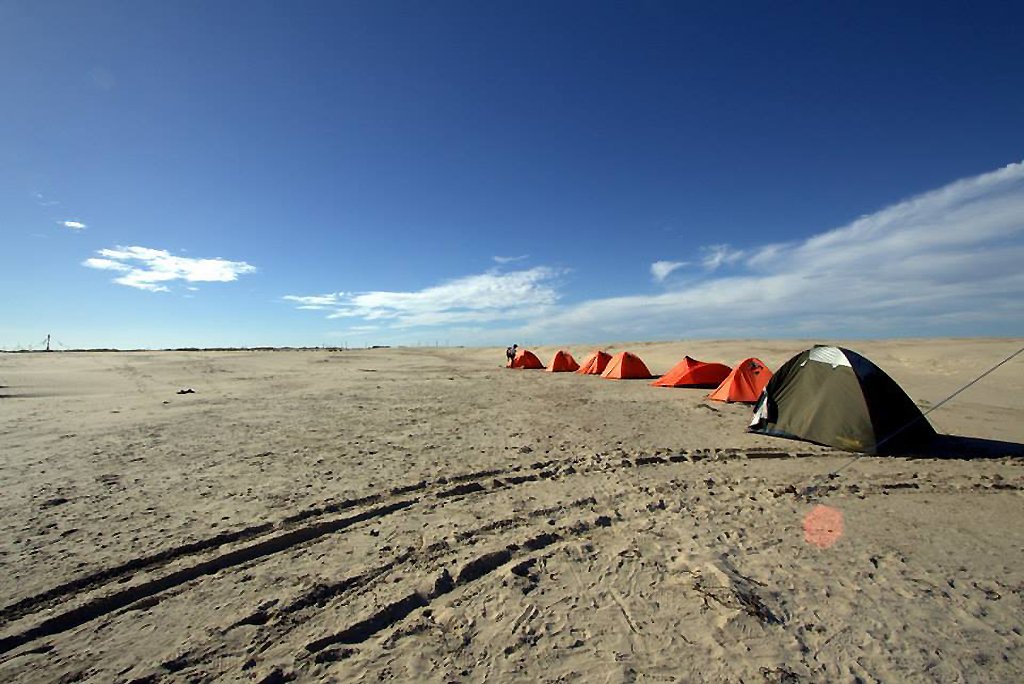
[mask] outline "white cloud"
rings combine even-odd
[[[471,323],[480,324],[495,320],[518,320],[541,315],[559,299],[552,283],[562,272],[545,266],[505,273],[491,272],[459,278],[443,284],[411,292],[378,291],[358,293],[341,292],[318,295],[286,295],[284,299],[298,304],[298,309],[327,310],[331,319],[359,319],[387,324],[391,328],[403,328]]]
[[[721,244],[717,245],[704,246],[701,250],[704,254],[701,261],[702,265],[709,271],[717,270],[721,265],[731,265],[737,262],[744,256],[745,252],[741,250],[734,250],[728,245]]]
[[[115,249],[101,249],[96,252],[100,256],[87,259],[83,262],[83,266],[103,270],[112,270],[125,274],[117,278],[113,282],[135,288],[156,292],[169,290],[166,284],[176,280],[191,282],[227,282],[236,280],[239,275],[255,272],[256,268],[244,262],[229,261],[219,258],[202,259],[174,256],[167,251],[135,246],[124,247],[119,246]]]
[[[652,263],[650,267],[651,273],[656,282],[662,282],[674,271],[683,266],[687,265],[687,262],[683,262],[665,261],[663,260]]]
[[[769,244],[758,248],[747,258],[746,265],[752,268],[773,263],[779,256],[786,249],[787,245],[779,244]]]
[[[74,230],[84,230],[87,226],[83,223],[78,221],[70,220],[60,221],[60,224],[67,228]]]
[[[496,256],[492,257],[495,262],[499,264],[504,264],[511,263],[528,259],[530,255],[520,255],[518,256]]]
[[[1003,325],[1024,320],[1024,163],[1016,163],[996,171],[965,179],[907,200],[805,240],[739,251],[720,244],[707,247],[703,263],[711,271],[726,263],[736,267],[727,275],[710,275],[688,286],[657,294],[626,296],[587,301],[530,322],[520,333],[544,339],[618,339],[703,335],[788,335],[792,333],[902,335],[931,331],[940,334],[962,334],[974,325]]]
[[[842,337],[931,335],[1024,334],[1024,162],[926,192],[807,239],[746,246],[742,251],[725,245],[710,245],[701,252],[701,270],[654,293],[633,294],[559,305],[557,270],[541,267],[509,273],[492,272],[463,278],[415,292],[338,293],[286,298],[303,307],[324,310],[330,318],[356,325],[369,324],[380,326],[367,334],[377,343],[420,340],[418,326],[445,326],[445,337],[458,344],[504,344],[510,339],[549,343],[694,337]],[[673,273],[677,261],[651,266],[652,275]]]
[[[341,304],[345,293],[341,292],[337,293],[331,293],[323,295],[303,296],[285,295],[283,299],[295,302],[301,305],[296,308],[310,310],[327,310],[335,308]]]
[[[91,268],[103,270],[126,271],[130,271],[131,267],[124,263],[108,259],[94,258],[84,260],[83,265]]]

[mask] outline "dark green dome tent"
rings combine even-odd
[[[784,364],[769,381],[755,407],[749,431],[764,434],[804,440],[851,451],[871,453],[889,453],[913,450],[931,440],[936,434],[916,405],[895,381],[869,360],[850,350],[832,346],[816,346],[797,355]]]

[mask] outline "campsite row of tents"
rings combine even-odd
[[[819,345],[795,355],[774,373],[760,359],[748,358],[731,368],[723,364],[698,361],[687,356],[668,372],[650,383],[655,386],[715,388],[707,397],[717,401],[755,403],[754,412],[748,431],[807,441],[853,451],[884,453],[914,450],[935,437],[935,432],[913,401],[895,381],[868,359],[848,349]],[[613,355],[596,350],[579,365],[568,351],[559,350],[546,369],[550,372],[572,372],[612,379],[650,379],[654,377],[641,359],[628,351]],[[536,354],[520,349],[510,364],[510,368],[545,369]]]
[[[760,359],[750,358],[746,359],[733,368],[723,364],[703,362],[687,356],[667,373],[653,381],[651,385],[665,387],[687,387],[713,389],[708,398],[719,401],[755,403],[773,374]],[[614,355],[600,350],[593,352],[580,365],[566,350],[558,350],[546,368],[550,372],[573,372],[583,375],[596,375],[608,379],[648,379],[655,378],[641,358],[633,353],[624,351]],[[546,369],[536,355],[526,349],[518,351],[510,367],[527,369]]]

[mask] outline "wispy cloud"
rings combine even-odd
[[[299,295],[285,295],[283,299],[295,302],[299,305],[296,308],[306,310],[333,310],[343,305],[347,296],[345,292],[339,292],[320,295],[311,295],[307,296]]]
[[[496,256],[492,257],[495,262],[502,265],[506,264],[525,260],[529,258],[529,255],[520,255],[518,256]]]
[[[239,275],[256,272],[256,268],[244,262],[229,261],[218,257],[204,259],[175,256],[166,251],[136,246],[119,246],[114,249],[102,249],[97,251],[98,257],[87,258],[82,264],[90,268],[113,271],[124,274],[114,279],[115,283],[153,292],[169,291],[168,283],[178,280],[189,282],[227,282],[236,280]]]
[[[384,324],[393,329],[423,326],[478,324],[496,320],[515,321],[541,315],[556,303],[558,296],[553,284],[562,271],[544,266],[530,269],[503,273],[495,271],[459,278],[442,284],[411,292],[378,291],[357,293],[342,292],[314,295],[286,295],[284,299],[297,304],[300,309],[327,311],[329,319],[359,319]]]
[[[677,261],[656,261],[650,265],[651,274],[656,282],[662,282],[674,271],[686,265],[689,262]]]
[[[41,206],[55,206],[60,204],[59,201],[50,199],[46,197],[40,192],[34,192],[33,196],[37,204]]]
[[[732,249],[729,245],[723,244],[704,246],[701,250],[703,255],[701,261],[704,268],[710,271],[714,271],[724,265],[732,265],[739,261],[745,255],[745,251]]]
[[[300,307],[323,311],[330,318],[351,322],[344,335],[362,325],[380,326],[366,333],[376,341],[416,341],[421,326],[444,326],[446,338],[465,344],[500,344],[510,339],[556,342],[674,338],[701,336],[745,337],[788,336],[826,337],[937,334],[1024,334],[1024,163],[1018,163],[924,193],[803,240],[743,246],[743,250],[715,243],[704,248],[683,282],[667,277],[689,263],[668,260],[650,265],[659,290],[564,304],[560,298],[560,271],[544,267],[506,273],[492,272],[462,278],[414,292],[349,292],[285,298]]]
[[[624,296],[587,301],[530,322],[522,331],[535,337],[557,339],[591,339],[597,330],[604,337],[632,338],[649,336],[819,334],[915,334],[922,331],[956,335],[974,325],[999,325],[1024,319],[1024,163],[1015,163],[996,171],[961,180],[912,198],[800,242],[764,245],[741,251],[720,244],[707,247],[702,263],[708,271],[704,278],[680,288],[652,295]],[[713,275],[713,271],[726,264],[733,267],[727,275]]]
[[[68,229],[77,230],[83,230],[87,228],[86,224],[79,221],[73,220],[66,220],[58,222]]]

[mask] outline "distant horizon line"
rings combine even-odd
[[[493,344],[473,345],[442,345],[436,344],[379,344],[360,346],[334,345],[281,345],[227,346],[139,347],[131,348],[109,347],[90,347],[49,349],[0,347],[0,354],[97,353],[179,352],[330,351],[334,352],[355,350],[440,348],[449,349],[467,349],[501,348],[502,345]],[[749,341],[804,341],[812,344],[814,340],[838,341],[855,340],[860,342],[883,341],[948,340],[1007,340],[1024,341],[1024,336],[979,335],[981,336],[888,336],[857,338],[826,338],[818,336],[787,337],[783,336],[749,337],[704,337],[647,340],[612,341],[603,343],[581,342],[565,344],[544,343],[540,344],[518,345],[520,349],[550,347],[582,347],[609,348],[632,344],[658,344],[694,341],[707,342],[719,341],[726,342]]]

